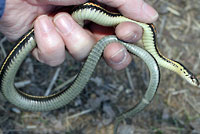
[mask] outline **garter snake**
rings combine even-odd
[[[149,85],[141,102],[137,106],[130,110],[117,117],[116,126],[118,126],[119,121],[127,117],[133,116],[137,113],[144,109],[149,103],[152,99],[157,89],[159,82],[159,69],[157,63],[162,66],[177,73],[191,84],[199,87],[199,82],[193,74],[180,63],[169,59],[163,56],[159,51],[157,47],[156,40],[156,33],[155,28],[153,24],[147,24],[135,21],[125,17],[118,13],[113,13],[106,10],[100,6],[90,1],[86,3],[81,5],[72,13],[72,17],[82,26],[84,25],[84,20],[89,20],[101,25],[106,26],[115,26],[120,23],[125,21],[132,22],[137,24],[143,28],[143,35],[142,40],[145,48],[148,52],[132,44],[126,43],[118,39],[114,36],[107,36],[102,39],[94,46],[89,55],[85,63],[80,72],[73,83],[69,88],[55,94],[48,96],[33,96],[25,93],[15,88],[13,84],[15,76],[19,68],[23,61],[32,49],[36,47],[36,43],[34,39],[34,29],[32,29],[20,39],[19,43],[16,44],[8,55],[5,59],[0,69],[0,84],[2,93],[8,101],[23,109],[34,111],[47,111],[59,108],[67,104],[80,94],[89,80],[96,65],[101,56],[104,49],[108,44],[113,42],[117,42],[123,45],[127,48],[129,52],[136,55],[142,59],[147,65],[149,69],[150,73],[150,80]],[[116,127],[115,130],[116,133]]]

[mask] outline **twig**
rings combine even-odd
[[[186,34],[190,31],[191,27],[192,19],[191,18],[191,14],[189,13],[187,13],[187,22],[186,20],[187,23],[186,24],[187,28],[185,29],[184,34]]]
[[[161,20],[161,22],[158,35],[158,43],[162,42],[161,41],[161,40],[163,33],[166,23],[167,17],[168,16],[164,15]]]
[[[173,14],[177,16],[180,16],[180,13],[176,10],[170,7],[167,7],[167,10]]]
[[[3,44],[6,40],[6,37],[5,37],[1,39],[0,42],[0,47],[2,51],[4,57],[6,57],[6,55],[7,55],[5,50],[3,46]]]
[[[171,93],[173,95],[184,94],[188,92],[186,89],[185,90],[175,91]]]
[[[11,110],[16,113],[19,114],[21,114],[21,110],[15,107],[14,106]]]
[[[14,84],[16,88],[20,88],[25,87],[25,86],[30,84],[32,82],[29,80],[24,80],[26,81],[15,82]]]
[[[60,67],[58,68],[57,69],[54,75],[54,76],[51,81],[51,82],[48,87],[44,95],[44,96],[48,96],[50,93],[53,87],[53,86],[55,83],[59,75],[59,73],[61,69]]]
[[[134,89],[134,85],[132,81],[132,80],[129,69],[128,68],[124,69],[126,70],[126,74],[128,78],[129,86],[130,84],[131,89]]]
[[[54,87],[53,91],[57,91],[61,89],[70,83],[74,81],[77,76],[78,75],[76,75],[72,77],[68,80],[64,82],[55,88]]]
[[[188,104],[199,114],[200,114],[200,109],[199,111],[198,107],[196,107],[196,105],[190,101],[188,97],[186,95],[185,99]],[[197,102],[196,100],[195,102]]]
[[[200,29],[200,23],[195,19],[192,20],[197,27],[197,29]]]
[[[93,109],[90,109],[83,111],[79,113],[72,115],[66,118],[69,119],[75,118],[80,116],[91,112],[92,110],[93,112]]]
[[[160,0],[161,2],[166,3],[172,8],[173,8],[173,10],[177,11],[176,10],[180,10],[181,12],[182,8],[180,6],[174,5],[174,4],[165,0]],[[177,9],[175,10],[175,9]]]

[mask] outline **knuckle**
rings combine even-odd
[[[57,45],[53,44],[49,44],[49,45],[45,47],[42,51],[42,53],[47,54],[45,55],[50,55],[55,54],[58,50],[58,49]]]

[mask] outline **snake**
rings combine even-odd
[[[143,31],[142,42],[143,40],[144,49],[137,46],[123,41],[119,39],[113,35],[107,36],[98,41],[94,46],[90,52],[83,66],[75,79],[72,84],[69,88],[65,88],[59,92],[52,94],[48,96],[36,96],[25,93],[20,90],[15,88],[14,83],[14,79],[18,70],[25,59],[30,52],[37,46],[34,35],[34,27],[30,30],[20,38],[18,42],[11,50],[7,56],[4,60],[0,68],[0,85],[1,91],[4,97],[11,103],[15,105],[20,108],[31,111],[48,111],[57,109],[66,105],[77,97],[81,92],[90,79],[91,76],[100,58],[105,47],[109,44],[115,42],[119,43],[124,46],[131,53],[141,58],[146,64],[150,72],[150,81],[146,91],[141,101],[134,107],[128,110],[120,115],[116,118],[115,126],[114,130],[116,134],[119,123],[122,120],[129,117],[134,116],[141,111],[150,103],[154,96],[157,90],[159,84],[160,76],[159,69],[158,65],[175,72],[182,77],[191,84],[195,86],[199,86],[198,79],[185,67],[181,63],[167,58],[161,54],[157,47],[156,38],[156,32],[154,24],[149,24],[136,21],[128,18],[119,13],[110,12],[102,7],[98,4],[93,1],[89,1],[83,4],[82,4],[75,8],[72,14],[73,19],[80,25],[84,27],[84,21],[88,20],[103,26],[111,26],[113,27],[123,22],[130,22],[135,23],[142,27]]]

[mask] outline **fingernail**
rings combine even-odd
[[[41,16],[36,20],[40,22],[38,24],[41,30],[41,32],[46,33],[47,33],[52,30],[54,26],[53,25],[51,22],[51,20],[47,17],[49,16],[43,15]]]
[[[64,14],[62,14],[58,16],[54,19],[54,23],[55,23],[57,28],[58,28],[60,32],[64,34],[69,34],[67,33],[71,32],[72,28],[72,24],[71,19],[70,19]]]
[[[126,34],[123,39],[128,42],[136,42],[138,39],[138,33],[134,32],[130,32]]]
[[[146,3],[144,3],[142,7],[142,9],[148,17],[150,17],[153,21],[157,19],[159,15],[158,14],[156,11],[157,10],[154,10],[151,6]]]
[[[118,51],[112,56],[111,57],[110,62],[113,64],[120,64],[124,62],[127,56],[127,50],[124,48],[122,48],[122,49]]]

